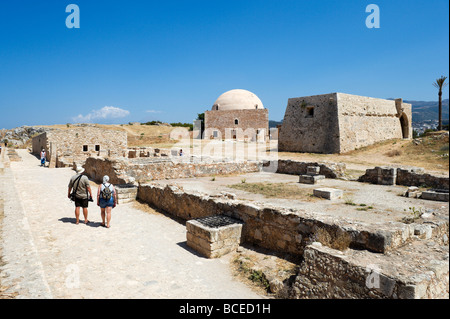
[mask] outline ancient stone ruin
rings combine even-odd
[[[285,298],[448,298],[449,284],[448,238],[449,234],[448,203],[449,178],[425,173],[422,169],[408,169],[392,167],[375,167],[356,179],[348,179],[345,164],[274,159],[243,160],[187,155],[181,158],[176,150],[148,147],[128,148],[126,132],[87,127],[48,131],[33,138],[33,153],[37,155],[42,148],[46,149],[52,167],[83,166],[91,180],[99,183],[105,174],[117,188],[121,204],[137,200],[186,223],[186,244],[192,251],[209,259],[235,253],[240,246],[258,247],[299,258],[298,270],[293,278],[269,282],[269,287],[276,287],[277,297]],[[280,150],[328,153],[342,153],[389,138],[411,138],[411,106],[399,100],[391,101],[335,93],[289,100],[279,138]],[[230,133],[233,142],[258,142],[268,139],[267,112],[260,100],[249,92],[233,92],[219,98],[211,111],[206,112],[206,139],[220,139]],[[242,184],[248,178],[266,176],[271,183],[282,181],[307,193],[306,199],[262,198],[244,191],[234,194],[224,181],[211,185],[216,176],[233,178],[243,175]],[[235,132],[256,129],[256,134],[242,138]],[[415,203],[422,205],[428,210],[414,209]],[[362,198],[370,202],[358,202]]]
[[[111,157],[117,158],[125,156],[127,149],[127,135],[124,131],[104,129],[87,125],[83,127],[75,127],[66,129],[52,130],[43,133],[32,138],[32,153],[38,157],[42,149],[46,149],[47,159],[52,167],[72,167],[74,163],[78,163],[79,165],[83,165],[86,159],[92,156]]]
[[[373,144],[383,140],[398,138],[412,139],[412,127],[411,123],[412,117],[411,105],[404,103],[400,98],[395,101],[338,93],[319,95],[289,99],[284,118],[279,134],[279,150],[293,152],[330,153],[342,153]]]

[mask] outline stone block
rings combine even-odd
[[[226,216],[213,216],[195,220],[191,220],[186,223],[187,236],[187,245],[195,250],[202,255],[208,258],[218,258],[230,252],[234,251],[239,247],[241,240],[241,236],[243,223],[239,221]]]
[[[420,198],[428,200],[440,201],[449,202],[449,192],[447,191],[441,191],[429,190],[422,192],[422,193]]]
[[[309,175],[300,175],[299,179],[299,183],[308,184],[315,184],[319,182],[320,180],[325,179],[325,176],[323,175],[317,175],[313,176]]]
[[[315,195],[313,196],[324,198],[330,200],[338,199],[342,198],[343,194],[343,191],[338,189],[328,188],[320,188],[318,189],[314,189],[313,194]]]
[[[320,173],[320,167],[318,166],[309,166],[307,167],[307,171],[306,175],[315,176],[315,175],[319,175]]]
[[[414,186],[410,187],[409,187],[405,194],[405,197],[412,198],[419,198],[421,194],[422,193],[418,187]]]

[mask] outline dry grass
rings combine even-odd
[[[354,169],[371,168],[378,166],[400,165],[422,167],[427,171],[431,171],[443,173],[448,173],[449,169],[449,158],[442,155],[448,154],[448,149],[449,141],[448,137],[428,136],[421,139],[421,142],[417,144],[412,140],[394,139],[381,142],[349,152],[341,154],[324,154],[302,153],[294,153],[282,152],[278,153],[279,158],[284,159],[295,159],[303,161],[312,161],[341,162],[346,163],[348,168]]]
[[[401,151],[397,150],[392,150],[385,153],[385,155],[389,157],[401,156],[400,155],[402,154]]]
[[[230,185],[229,187],[240,190],[256,194],[260,194],[266,197],[271,198],[276,198],[293,199],[305,201],[316,201],[321,199],[313,196],[312,190],[306,189],[301,188],[296,185],[287,183],[241,183]]]

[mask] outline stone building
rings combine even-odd
[[[219,97],[214,104],[211,111],[205,111],[205,124],[204,139],[231,139],[244,141],[265,141],[269,135],[268,114],[268,110],[264,108],[263,104],[259,98],[251,92],[244,90],[237,89],[226,92]]]
[[[284,118],[279,134],[279,151],[322,153],[343,153],[389,139],[402,138],[408,139],[412,138],[412,109],[411,104],[403,103],[402,99],[389,100],[338,93],[331,93],[322,95],[294,98],[289,99]]]
[[[65,129],[59,129],[51,130],[32,138],[32,153],[38,156],[43,148],[47,151],[47,159],[52,167],[61,167],[72,166],[74,162],[82,165],[88,157],[92,156],[113,157],[122,157],[127,155],[127,134],[125,131],[113,130],[90,126],[80,127]]]

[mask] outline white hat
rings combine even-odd
[[[80,167],[77,167],[76,171],[78,174],[82,174],[85,170],[83,167],[79,166]]]

